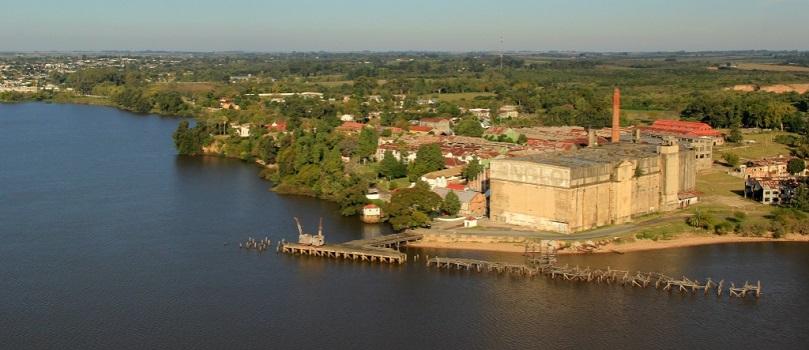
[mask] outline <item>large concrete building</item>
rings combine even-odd
[[[531,227],[538,230],[571,233],[607,225],[624,223],[639,215],[675,209],[694,202],[697,163],[696,150],[669,137],[657,144],[639,142],[639,137],[621,143],[617,123],[613,123],[612,144],[589,147],[573,151],[541,154],[515,158],[495,159],[490,162],[490,217],[495,222]]]
[[[692,151],[676,143],[660,145],[621,143],[563,153],[547,154],[507,159],[499,159],[491,161],[490,178],[491,193],[490,212],[492,220],[497,222],[531,227],[540,230],[568,233],[591,229],[601,226],[629,222],[634,216],[679,208],[682,199],[680,195],[694,191],[696,161]]]

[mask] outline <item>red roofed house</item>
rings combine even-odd
[[[346,121],[348,122],[343,122],[343,124],[337,127],[336,130],[341,132],[350,133],[359,133],[365,126],[366,128],[366,124],[350,121]]]
[[[427,134],[432,131],[433,131],[433,128],[428,126],[422,126],[418,125],[420,126],[411,126],[408,130],[412,133],[424,134]]]
[[[378,223],[381,218],[381,211],[380,207],[374,204],[368,204],[363,207],[362,213],[361,220],[366,223]]]
[[[287,130],[287,125],[286,123],[282,121],[278,121],[278,122],[275,121],[270,124],[266,125],[266,129],[271,132],[286,132]]]
[[[675,136],[682,139],[692,139],[702,137],[711,137],[714,141],[714,145],[722,145],[724,142],[724,137],[719,131],[715,130],[708,124],[701,122],[659,119],[655,121],[652,125],[643,129],[646,133],[654,135],[668,135]]]

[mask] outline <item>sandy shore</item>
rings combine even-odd
[[[596,250],[591,253],[622,253],[652,250],[678,248],[695,246],[717,244],[740,243],[781,242],[798,242],[809,243],[809,236],[789,235],[785,238],[778,239],[757,237],[744,237],[732,235],[724,236],[684,236],[669,240],[661,241],[643,240],[621,243],[611,243]],[[524,245],[517,243],[493,243],[471,242],[448,242],[421,241],[408,244],[412,247],[442,249],[482,251],[517,253],[523,253],[525,249]],[[564,250],[557,253],[561,255],[568,254],[582,254],[581,252]]]

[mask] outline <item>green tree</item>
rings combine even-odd
[[[402,161],[395,158],[391,150],[387,150],[384,155],[383,159],[379,165],[379,173],[386,178],[390,180],[399,178],[403,177],[407,175],[407,168],[406,164]]]
[[[389,221],[395,230],[400,230],[427,225],[430,221],[430,216],[438,211],[443,201],[439,195],[422,186],[417,185],[413,188],[403,189],[396,191],[393,195],[389,204],[387,204],[385,212],[388,213]]]
[[[484,134],[484,130],[477,119],[473,117],[465,117],[459,122],[455,126],[454,130],[455,134],[463,136],[480,137]]]
[[[806,164],[804,160],[799,158],[794,158],[790,160],[789,160],[787,164],[787,170],[790,174],[794,175],[798,174],[802,172],[806,169]]]
[[[444,169],[445,165],[443,156],[439,144],[426,144],[420,146],[416,155],[416,159],[413,163],[409,175],[412,181],[415,181],[423,175],[427,173],[439,170]]]
[[[450,190],[445,197],[441,205],[441,211],[451,216],[457,215],[461,207],[460,201],[456,193]]]
[[[806,212],[809,212],[809,185],[805,184],[801,184],[796,191],[789,204],[790,207]]]
[[[196,155],[202,153],[202,147],[208,144],[210,137],[204,123],[197,123],[194,128],[189,128],[189,124],[187,120],[184,120],[179,123],[177,128],[173,134],[173,139],[178,153],[182,155]]]
[[[474,157],[473,159],[468,162],[463,171],[462,176],[468,181],[476,179],[479,174],[483,171],[483,167],[480,163],[478,158]]]
[[[378,139],[379,137],[376,131],[370,128],[363,128],[360,133],[355,152],[355,155],[362,159],[367,159],[375,154],[378,146]]]
[[[516,143],[523,145],[521,144],[526,144],[528,141],[527,136],[524,134],[519,134],[518,139],[517,138]]]
[[[741,142],[743,140],[743,136],[740,130],[737,125],[736,127],[735,124],[731,129],[729,134],[726,138],[727,142],[737,143]]]
[[[694,214],[686,220],[689,226],[700,228],[704,228],[709,229],[712,224],[713,218],[709,215],[698,210]]]
[[[725,162],[732,167],[736,168],[740,164],[740,160],[738,155],[734,154],[735,153],[725,152],[722,157]]]

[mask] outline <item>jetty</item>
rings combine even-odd
[[[557,264],[555,249],[549,247],[540,251],[527,252],[527,260],[526,264],[487,261],[461,258],[441,257],[427,258],[426,266],[436,268],[440,270],[462,270],[467,271],[505,273],[525,277],[544,276],[554,280],[615,285],[639,288],[646,288],[653,287],[658,290],[669,292],[678,292],[682,294],[695,294],[699,292],[705,295],[716,293],[717,297],[721,297],[726,285],[723,279],[718,282],[709,277],[702,281],[686,277],[676,278],[657,272],[648,272],[620,270],[610,268],[602,269]],[[757,280],[756,284],[746,282],[739,288],[733,282],[726,288],[729,296],[744,299],[749,295],[757,298],[761,297],[761,282]]]
[[[293,243],[282,240],[278,242],[277,251],[286,254],[322,257],[375,263],[404,264],[407,260],[407,255],[398,249],[410,242],[422,239],[422,235],[410,233],[395,234],[351,241],[339,244],[326,244],[322,231],[322,222],[317,236],[304,234],[298,222],[299,234],[299,243]],[[319,237],[315,241],[311,237]]]

